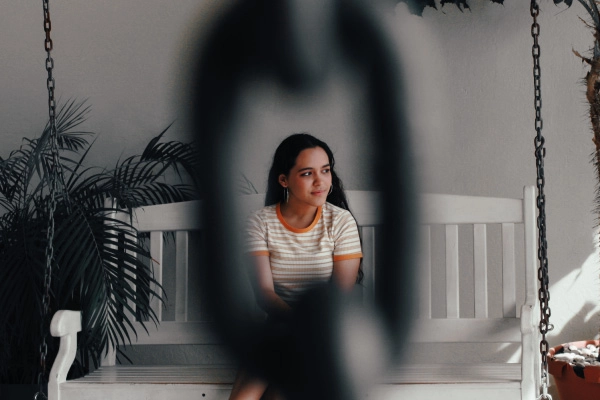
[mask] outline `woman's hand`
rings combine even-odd
[[[291,307],[275,292],[269,257],[270,256],[253,256],[254,261],[255,283],[253,285],[259,306],[269,315],[275,317],[289,317],[292,311]]]

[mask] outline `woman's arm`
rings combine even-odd
[[[271,316],[276,317],[287,317],[291,314],[292,308],[275,292],[269,257],[270,256],[252,256],[254,263],[255,281],[254,288],[258,303],[261,308]]]
[[[353,288],[356,283],[356,281],[360,265],[360,258],[355,258],[353,259],[341,260],[333,262],[333,268],[332,281],[340,288],[345,292],[350,292]]]

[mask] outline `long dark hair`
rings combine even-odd
[[[327,198],[327,202],[347,210],[349,210],[348,204],[341,180],[337,175],[334,168],[335,164],[333,153],[326,143],[307,133],[297,133],[289,136],[280,143],[275,152],[268,177],[265,201],[266,206],[278,203],[284,201],[284,189],[279,182],[279,177],[282,173],[287,176],[296,163],[296,160],[300,152],[306,149],[320,147],[326,152],[329,161],[332,180],[332,190]]]
[[[334,170],[335,162],[333,153],[326,143],[307,133],[297,133],[291,135],[284,139],[276,149],[268,176],[266,197],[265,198],[265,206],[271,205],[284,201],[284,189],[279,182],[279,177],[282,173],[287,176],[296,163],[296,160],[300,152],[306,149],[320,147],[326,152],[329,161],[332,180],[332,191],[328,196],[326,201],[334,205],[344,209],[350,211],[347,199],[344,191],[342,182]],[[357,277],[357,284],[362,281],[364,274],[362,270],[362,258]]]

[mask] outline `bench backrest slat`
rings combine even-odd
[[[521,199],[499,198],[472,196],[466,196],[439,194],[424,194],[422,197],[422,202],[423,216],[422,223],[427,224],[468,224],[483,223],[487,224],[508,222],[517,223],[523,223],[523,203]]]
[[[177,231],[175,234],[175,254],[176,281],[175,288],[175,321],[182,322],[186,322],[188,319],[188,303],[189,305],[188,292],[189,288],[188,281],[189,257],[189,233],[186,231]]]
[[[163,231],[150,231],[150,246],[151,262],[153,270],[154,279],[160,284],[162,285],[163,281]],[[159,321],[162,321],[162,305],[158,297],[153,296],[150,300],[152,309],[155,313]],[[151,289],[159,294],[159,287],[154,283]]]
[[[420,231],[421,235],[420,239],[421,241],[421,254],[420,258],[421,260],[418,277],[419,277],[419,310],[418,317],[422,319],[428,319],[432,318],[432,266],[431,243],[431,227],[426,225],[421,227]]]
[[[473,249],[474,279],[474,312],[475,318],[488,318],[488,280],[487,249],[487,226],[484,224],[474,224],[473,229],[474,244]]]
[[[466,342],[473,343],[517,343],[521,342],[520,319],[516,318],[487,318],[483,319],[469,318],[455,319],[433,318],[433,319],[418,321],[413,328],[412,338],[411,341],[418,343],[462,343]]]
[[[515,224],[507,223],[502,224],[502,225],[502,241],[503,245],[502,264],[503,313],[504,317],[510,318],[517,316],[517,310],[516,295],[517,291],[516,286],[516,274],[515,251]]]
[[[373,304],[375,300],[375,267],[376,263],[375,250],[376,231],[374,227],[370,226],[365,226],[360,228],[360,233],[362,238],[363,256],[362,267],[364,275],[363,276],[363,299],[365,302]]]
[[[446,251],[446,318],[459,318],[460,314],[459,289],[459,254],[458,231],[458,225],[450,224],[452,225],[446,225],[445,232],[446,243],[445,247]]]
[[[202,229],[201,213],[202,201],[189,201],[187,202],[173,203],[142,207],[134,209],[134,224],[140,232],[165,231],[190,231]]]

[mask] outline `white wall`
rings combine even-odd
[[[120,156],[140,152],[149,138],[161,132],[170,122],[177,121],[166,139],[187,139],[191,136],[182,122],[184,118],[181,111],[185,101],[181,93],[187,66],[196,43],[192,34],[211,12],[214,1],[177,0],[168,2],[135,0],[126,2],[100,0],[92,2],[76,2],[50,1],[50,10],[54,48],[52,54],[55,62],[56,96],[65,100],[70,98],[89,99],[92,110],[85,128],[98,134],[90,160],[93,164],[112,165]],[[18,146],[22,136],[30,137],[40,133],[48,116],[42,2],[24,2],[2,1],[0,5],[0,67],[3,93],[0,102],[0,111],[3,121],[1,155]]]
[[[533,149],[534,125],[531,45],[529,5],[525,0],[506,0],[503,6],[480,0],[471,0],[471,11],[461,12],[449,5],[438,11],[427,9],[422,17],[409,15],[404,5],[384,10],[383,22],[405,59],[415,142],[416,169],[423,191],[458,193],[519,197],[523,186],[535,182]],[[53,1],[51,5],[57,96],[64,98],[88,98],[93,110],[85,128],[99,134],[90,162],[111,166],[120,156],[141,150],[141,146],[173,120],[178,120],[167,138],[188,140],[194,134],[185,122],[190,61],[216,11],[228,2],[185,0],[134,0],[127,2],[100,0],[85,3]],[[593,256],[593,231],[596,218],[592,212],[595,180],[589,159],[593,149],[581,79],[587,70],[570,50],[584,51],[592,45],[592,37],[578,18],[585,11],[577,4],[565,11],[544,0],[540,17],[544,134],[547,140],[546,177],[552,318],[557,328],[551,344],[591,337],[597,332],[598,318],[584,324],[592,307],[585,302],[600,300],[598,267]],[[348,189],[370,189],[369,151],[361,147],[364,132],[360,101],[353,97],[353,83],[341,75],[338,80],[304,103],[293,101],[272,84],[249,88],[240,126],[248,139],[236,148],[240,155],[240,168],[262,191],[271,153],[280,139],[295,131],[310,131],[326,140],[337,154],[339,170]],[[0,63],[2,95],[0,99],[0,156],[19,145],[21,137],[40,133],[47,116],[41,3],[0,1]]]

